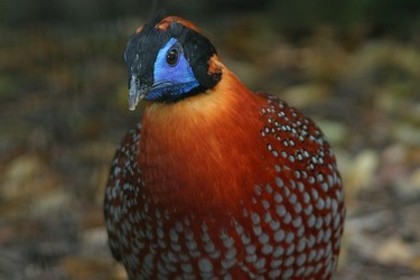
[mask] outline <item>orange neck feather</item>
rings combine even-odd
[[[148,104],[144,114],[139,159],[139,163],[147,191],[154,202],[178,212],[188,211],[205,212],[230,211],[234,212],[239,210],[240,201],[251,197],[250,193],[263,172],[267,172],[262,156],[265,145],[259,136],[263,123],[260,113],[261,108],[265,102],[264,98],[251,92],[226,68],[222,64],[222,78],[216,87],[205,93],[190,97],[173,104],[153,103]],[[226,209],[226,205],[231,205],[231,209]]]

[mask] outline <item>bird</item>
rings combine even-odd
[[[344,189],[333,150],[318,126],[298,110],[276,96],[250,90],[221,60],[214,46],[201,29],[191,22],[179,16],[155,15],[129,38],[124,55],[128,73],[128,101],[130,110],[134,110],[139,102],[145,103],[144,111],[137,125],[127,133],[116,152],[105,191],[104,212],[109,246],[114,258],[123,264],[129,279],[330,279],[336,270],[345,218]]]

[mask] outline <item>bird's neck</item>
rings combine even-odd
[[[254,167],[261,162],[261,155],[256,147],[265,147],[258,142],[262,121],[259,111],[265,101],[262,97],[251,92],[228,70],[224,67],[221,80],[216,87],[208,91],[172,104],[152,103],[147,106],[144,115],[139,157],[139,164],[145,184],[150,196],[154,201],[177,211],[235,211],[240,202],[250,196],[252,188],[259,176],[258,170],[266,171],[263,166]],[[232,209],[226,209],[226,205],[232,205]]]

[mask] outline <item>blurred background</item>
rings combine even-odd
[[[137,27],[145,23],[155,9],[166,9],[168,13],[186,17],[203,28],[216,46],[225,63],[252,89],[277,94],[316,120],[334,146],[347,193],[348,216],[337,279],[420,279],[420,1],[414,0],[310,0],[235,0],[175,1],[101,0],[0,0],[0,279],[125,279],[124,270],[112,260],[108,247],[102,212],[102,200],[111,160],[118,143],[129,128],[140,120],[142,107],[129,113],[127,101],[127,75],[122,57],[127,39]]]

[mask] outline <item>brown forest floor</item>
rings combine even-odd
[[[102,214],[102,197],[110,163],[117,144],[124,134],[141,117],[140,109],[133,113],[128,111],[126,77],[122,56],[127,37],[138,23],[129,21],[98,25],[93,29],[80,30],[64,27],[0,28],[0,231],[0,279],[124,279],[124,270],[114,263],[108,250]],[[251,88],[276,94],[303,110],[317,121],[335,148],[347,193],[348,214],[338,279],[420,279],[420,62],[419,39],[400,42],[389,39],[361,39],[350,41],[339,39],[334,29],[325,26],[316,29],[310,36],[298,43],[290,43],[275,32],[253,33],[255,22],[242,21],[229,28],[221,23],[206,28],[225,61]],[[225,34],[217,34],[221,27]]]

